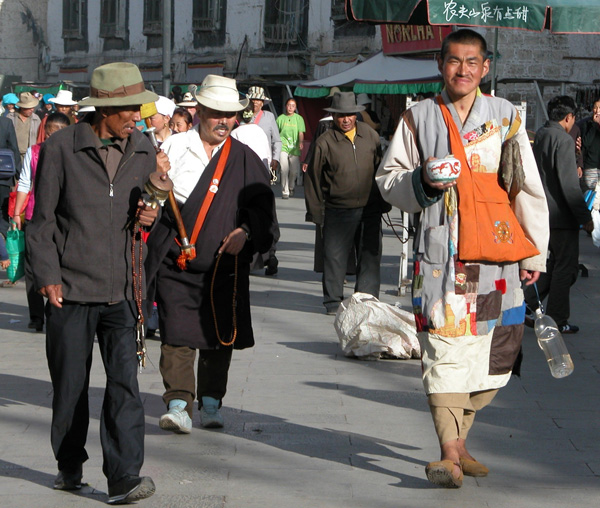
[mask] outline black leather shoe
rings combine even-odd
[[[126,476],[108,488],[109,496],[108,504],[125,504],[150,497],[155,493],[155,485],[150,477],[138,477]]]
[[[269,258],[267,262],[266,265],[265,275],[269,276],[277,274],[278,270],[278,259],[274,255],[270,257]]]
[[[31,329],[35,329],[37,333],[38,332],[42,332],[44,324],[43,321],[39,320],[31,320],[28,324],[28,328]]]
[[[56,477],[54,483],[54,489],[59,490],[77,490],[81,488],[82,470],[81,464],[78,468],[73,471],[61,470]]]

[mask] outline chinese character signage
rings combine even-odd
[[[447,0],[442,2],[429,2],[429,21],[433,24],[442,24],[503,27],[537,29],[542,30],[545,22],[545,12],[538,9],[532,9],[525,0],[515,1],[489,1]]]
[[[443,39],[452,31],[451,27],[447,27],[423,25],[417,25],[398,24],[394,25],[381,25],[383,49],[383,54],[394,55],[427,52],[435,52],[440,50]]]

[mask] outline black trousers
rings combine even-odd
[[[380,264],[382,252],[382,236],[381,211],[373,211],[366,207],[364,208],[342,209],[326,208],[324,216],[323,237],[323,254],[324,258],[323,281],[324,306],[329,310],[337,308],[343,299],[343,287],[349,254],[354,244],[357,257],[355,292],[363,292],[378,297],[380,286]]]
[[[539,294],[542,301],[548,296],[545,312],[554,319],[559,327],[567,324],[570,314],[570,289],[577,279],[579,251],[579,230],[565,229],[550,229],[549,254],[546,273],[542,273],[537,283]],[[528,306],[534,310],[538,307],[537,297],[533,286],[527,286],[525,293],[525,298]]]
[[[88,456],[85,447],[89,422],[88,392],[94,337],[97,333],[99,347],[107,378],[100,421],[100,435],[103,454],[103,470],[110,486],[126,475],[138,476],[143,462],[144,454],[144,411],[138,388],[135,334],[135,303],[123,301],[115,304],[94,304],[64,303],[62,308],[46,305],[47,330],[46,351],[53,388],[51,443],[60,470],[72,470],[87,460]]]

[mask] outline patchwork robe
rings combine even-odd
[[[537,168],[526,132],[513,105],[506,100],[482,95],[479,91],[468,117],[463,125],[447,94],[444,90],[441,96],[449,109],[460,133],[468,160],[473,171],[498,172],[502,143],[511,128],[520,125],[515,136],[519,143],[525,175],[525,184],[511,205],[527,237],[541,253],[518,263],[464,263],[458,257],[458,241],[469,241],[458,237],[458,213],[455,200],[449,199],[454,192],[426,192],[421,179],[422,164],[430,157],[442,158],[451,153],[448,132],[440,108],[435,99],[425,100],[405,112],[376,176],[381,193],[386,201],[410,213],[421,212],[414,248],[413,307],[423,354],[423,379],[426,393],[469,393],[502,387],[507,383],[520,348],[525,310],[518,268],[545,271],[549,232],[547,204]]]

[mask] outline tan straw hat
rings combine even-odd
[[[116,62],[103,65],[93,70],[90,85],[90,97],[79,102],[79,106],[94,106],[98,107],[115,106],[133,106],[153,102],[158,99],[158,95],[146,89],[140,71],[136,65],[125,62]]]
[[[234,79],[216,75],[209,74],[204,79],[200,87],[197,89],[196,96],[197,101],[202,105],[215,110],[226,112],[240,111],[244,109],[248,106],[249,102],[248,98],[241,99]]]
[[[24,109],[34,108],[39,105],[39,100],[33,96],[30,92],[23,92],[19,94],[19,102],[16,103],[16,107]]]

